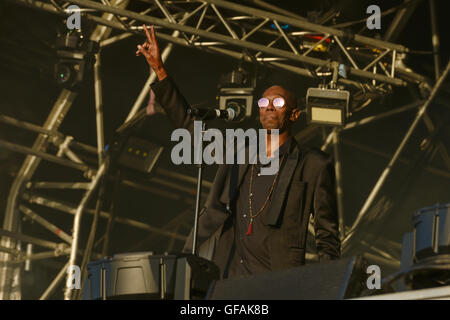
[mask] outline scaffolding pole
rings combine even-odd
[[[347,245],[353,233],[356,229],[360,223],[375,199],[384,183],[392,170],[393,167],[399,157],[405,146],[419,122],[422,117],[435,97],[446,77],[450,69],[450,61],[449,61],[444,72],[439,79],[433,88],[432,92],[423,106],[419,108],[415,118],[412,123],[397,149],[392,158],[378,180],[371,192],[367,198],[356,219],[346,237],[343,242],[343,246]]]

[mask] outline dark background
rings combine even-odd
[[[62,18],[43,12],[1,1],[0,10],[0,113],[36,124],[43,124],[61,89],[55,83],[52,72],[55,61],[53,45],[57,30],[62,24]],[[438,153],[432,161],[421,159],[419,145],[429,134],[422,120],[401,155],[410,164],[397,163],[381,192],[397,205],[377,224],[367,227],[367,231],[400,243],[403,234],[412,230],[412,214],[422,207],[449,202],[450,173]],[[415,111],[411,110],[343,133],[341,150],[344,188],[345,224],[349,227],[415,117]],[[102,52],[102,63],[104,123],[106,144],[112,141],[114,130],[122,124],[148,76],[148,68],[144,58],[135,56],[136,45],[144,41],[143,36],[134,36],[105,48]],[[237,61],[230,58],[183,47],[175,46],[166,63],[167,71],[174,79],[190,103],[205,107],[214,105],[220,75],[237,67]],[[184,216],[185,224],[177,232],[187,235],[193,208],[184,201],[175,201],[153,193],[121,186],[116,204],[119,216],[138,220],[156,227],[163,227],[181,213],[188,210]],[[81,142],[96,146],[95,106],[92,75],[88,75],[84,85],[59,130]],[[148,239],[149,232],[118,224],[114,224],[110,254],[133,250],[163,252],[169,247],[170,239],[156,235]],[[396,43],[417,51],[432,51],[428,1],[421,1]],[[2,222],[10,187],[26,156],[0,148],[0,220]],[[39,295],[62,265],[61,258],[50,261],[38,261],[33,266],[41,275],[25,277],[26,290],[24,297],[32,298]],[[442,103],[433,103],[429,108],[429,114],[435,125],[443,125],[438,137],[448,148],[450,144],[449,117],[449,105],[450,87],[448,79],[440,95]],[[355,120],[413,102],[407,88],[394,88],[393,94],[382,98],[354,116]],[[366,17],[365,9],[371,4],[378,4],[382,11],[400,4],[402,1],[341,1],[342,12],[336,23],[358,20]],[[32,181],[86,181],[79,172],[42,161],[33,177]],[[320,12],[338,2],[326,1],[266,1],[303,16],[313,17],[315,12]],[[441,45],[441,69],[447,64],[450,54],[447,34],[449,27],[445,1],[436,1]],[[271,73],[294,88],[299,97],[305,96],[307,87],[318,86],[314,81],[289,73],[261,67],[261,73]],[[37,134],[0,123],[0,139],[31,147]],[[410,54],[406,64],[418,73],[434,79],[433,59],[431,55]],[[55,210],[31,205],[38,212],[70,234],[74,216]],[[158,166],[195,177],[195,166],[176,166],[170,163],[170,152],[165,150]],[[171,127],[166,118],[159,116],[148,129],[149,138],[157,139]],[[59,241],[39,225],[25,222],[21,232],[55,241]],[[81,200],[81,192],[66,191],[58,193],[42,190],[42,193],[76,204]],[[393,15],[383,17],[381,30],[363,30],[362,34],[375,38],[387,28]],[[194,199],[194,184],[185,184],[192,194],[166,189],[171,193],[178,193],[181,198]],[[84,242],[93,216],[85,214],[82,228]],[[446,177],[425,171],[424,166],[431,166],[447,173]],[[216,167],[212,166],[205,169],[205,179],[212,182]],[[307,145],[321,147],[321,136],[308,141]],[[246,122],[244,126],[258,126],[255,107],[253,120]],[[175,252],[181,249],[183,241],[175,241],[170,249]],[[103,234],[106,222],[102,218],[97,235]],[[307,124],[302,119],[295,127],[296,133]],[[376,152],[356,148],[356,143]],[[159,40],[161,50],[167,45],[165,41]],[[354,31],[359,32],[365,23],[358,25]],[[159,185],[149,182],[152,187],[163,188]],[[223,125],[211,122],[210,127]],[[55,153],[55,147],[50,147],[48,151]]]

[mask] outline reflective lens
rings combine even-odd
[[[274,107],[278,109],[278,108],[282,108],[285,104],[285,102],[284,98],[280,97],[274,98],[272,102]],[[258,101],[258,105],[260,108],[264,108],[269,106],[270,102],[271,101],[267,98],[260,98]]]
[[[261,108],[268,107],[269,103],[269,99],[265,98],[260,98],[258,101],[258,106]]]
[[[286,101],[282,98],[280,97],[273,99],[273,106],[276,108],[280,108],[284,106],[285,102]]]

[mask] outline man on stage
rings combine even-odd
[[[279,157],[279,170],[273,175],[260,175],[262,164],[220,164],[205,204],[200,213],[198,233],[199,250],[201,255],[210,259],[221,269],[221,278],[236,277],[299,266],[305,264],[305,250],[310,214],[314,216],[315,241],[320,261],[340,258],[340,246],[335,189],[335,178],[333,161],[329,155],[321,151],[300,146],[291,134],[292,124],[300,117],[300,111],[297,107],[294,93],[280,86],[271,86],[265,90],[258,102],[261,126],[270,134],[270,130],[279,129],[279,144],[271,151],[268,143],[268,155],[275,154]],[[151,69],[156,73],[158,81],[151,85],[151,102],[154,98],[165,110],[171,121],[179,128],[187,128],[192,126],[193,119],[187,112],[189,105],[163,66],[153,26],[149,31],[144,25],[147,41],[138,47],[137,55],[143,54]],[[192,232],[185,244],[184,251],[191,252]],[[150,102],[147,113],[155,113]]]

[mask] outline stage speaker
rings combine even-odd
[[[197,256],[186,254],[171,255],[167,254],[161,255],[155,255],[151,252],[136,252],[130,253],[117,254],[112,257],[106,257],[88,264],[88,276],[83,287],[83,300],[116,299],[160,299],[164,300],[173,299],[179,300],[188,299],[203,299],[212,281],[219,278],[219,269],[212,262]]]
[[[209,290],[206,298],[213,300],[333,300],[357,297],[366,288],[367,274],[366,272],[367,262],[360,256],[353,257],[312,264],[285,270],[268,272],[250,276],[238,278],[228,279],[213,282]]]
[[[432,259],[443,254],[450,254],[450,204],[435,204],[437,205],[420,209],[414,216],[414,236],[415,260],[418,262],[431,258]]]
[[[401,289],[405,284],[407,289],[422,289],[450,285],[450,204],[437,204],[433,206],[422,208],[415,213],[413,218],[414,226],[414,231],[404,234],[401,258],[400,271],[391,277],[391,282],[402,278],[403,282]]]

